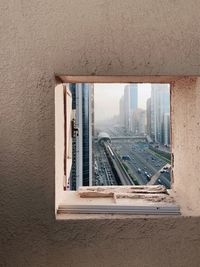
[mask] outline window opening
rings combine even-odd
[[[72,108],[74,112],[72,120],[72,167],[69,179],[69,186],[70,190],[76,190],[81,186],[105,186],[128,185],[162,185],[169,189],[171,180],[170,125],[170,88],[169,84],[162,84],[112,83],[71,83],[68,84],[72,97]]]

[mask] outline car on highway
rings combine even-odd
[[[130,156],[128,155],[123,155],[122,158],[122,160],[130,160]]]
[[[151,176],[152,175],[148,174],[146,176],[149,182],[151,180]]]

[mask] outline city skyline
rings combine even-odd
[[[107,84],[97,83],[99,84],[94,84],[94,98],[95,118],[95,122],[101,122],[105,120],[108,120],[115,116],[118,116],[120,108],[119,107],[120,98],[123,96],[125,86],[130,85],[127,83]],[[138,108],[140,108],[146,110],[146,103],[147,99],[151,96],[151,84],[137,84],[138,88]]]
[[[94,104],[95,126],[97,128],[101,125],[119,125],[131,133],[136,135],[139,134],[146,134],[155,142],[168,145],[170,144],[170,89],[169,84],[144,84],[131,83],[127,84],[100,84],[96,85],[96,97],[94,96]]]
[[[78,83],[76,84],[70,84],[70,88],[72,96],[72,166],[68,186],[72,190],[76,190],[81,186],[102,185],[142,185],[150,183],[155,184],[161,184],[170,188],[170,118],[170,97],[169,84],[152,84],[146,86],[134,83],[124,84],[109,84],[97,85],[100,94],[96,93],[96,105],[99,106],[99,113],[104,114],[105,119],[99,124],[94,121],[97,110],[95,105],[94,84],[84,83]],[[158,155],[162,155],[162,160]]]

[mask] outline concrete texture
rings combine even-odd
[[[63,190],[64,186],[64,145],[65,147],[64,138],[64,91],[63,84],[60,84],[56,86],[55,91],[55,211],[57,211],[58,206],[62,199],[63,199],[65,191]]]
[[[200,215],[200,180],[199,176],[200,172],[200,166],[199,162],[200,156],[200,116],[199,118],[200,110],[200,78],[184,78],[177,81],[172,85],[171,96],[171,115],[173,128],[172,133],[172,152],[174,155],[174,166],[173,170],[174,178],[174,183],[173,187],[180,198],[180,202],[184,203],[189,212],[195,211],[196,215]]]
[[[72,267],[87,266],[162,266],[200,267],[200,217],[162,218],[129,218],[107,219],[111,217],[97,219],[69,220],[55,221],[55,152],[54,93],[55,85],[54,72],[62,74],[131,75],[200,75],[200,18],[199,14],[200,4],[198,0],[185,1],[179,0],[148,0],[125,1],[119,0],[72,0],[47,1],[1,0],[0,5],[1,14],[0,19],[0,72],[0,98],[1,102],[0,111],[0,175],[1,179],[0,188],[0,234],[0,266],[17,266],[21,267],[34,266],[68,266]],[[199,102],[199,90],[184,90],[174,90],[173,96],[180,101],[176,105],[182,105],[182,110],[193,113]],[[179,136],[179,141],[184,141],[178,149],[178,156],[175,160],[175,169],[179,175],[183,174],[177,168],[177,163],[185,164],[191,155],[190,148],[185,142],[192,143],[185,134],[196,134],[192,129],[198,119],[196,115],[185,131],[184,138]],[[190,161],[194,167],[191,179],[199,175],[196,170],[199,159],[195,157]],[[176,119],[177,127],[182,123],[181,108],[177,107],[180,120]],[[192,146],[192,152],[197,151],[198,138]],[[188,112],[184,124],[189,122],[190,118]],[[186,199],[193,190],[189,189]],[[194,196],[199,197],[196,190]],[[195,111],[199,112],[199,106]]]

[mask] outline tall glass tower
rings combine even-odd
[[[154,141],[159,143],[164,144],[165,135],[165,131],[169,131],[169,126],[166,127],[166,115],[164,114],[170,114],[170,92],[169,85],[167,84],[152,84],[151,99],[151,119],[152,117],[151,124],[152,130],[151,135]],[[164,123],[164,119],[165,117],[165,121]]]
[[[135,112],[137,110],[138,106],[138,87],[136,83],[132,83],[130,84],[125,86],[124,91],[124,118],[125,124],[124,122],[125,128],[129,131],[133,131],[133,112]]]
[[[74,190],[78,189],[81,186],[87,186],[92,185],[93,167],[93,145],[94,123],[94,99],[93,95],[94,93],[94,89],[93,84],[83,83],[78,83],[74,85],[76,86],[71,86],[72,91],[72,98],[74,97],[76,99],[72,99],[73,107],[75,110],[75,123],[76,133],[73,138],[73,146],[72,148],[73,154],[71,180],[71,189]]]
[[[138,85],[135,83],[131,83],[130,86],[130,105],[131,113],[135,112],[137,110],[138,106]]]

